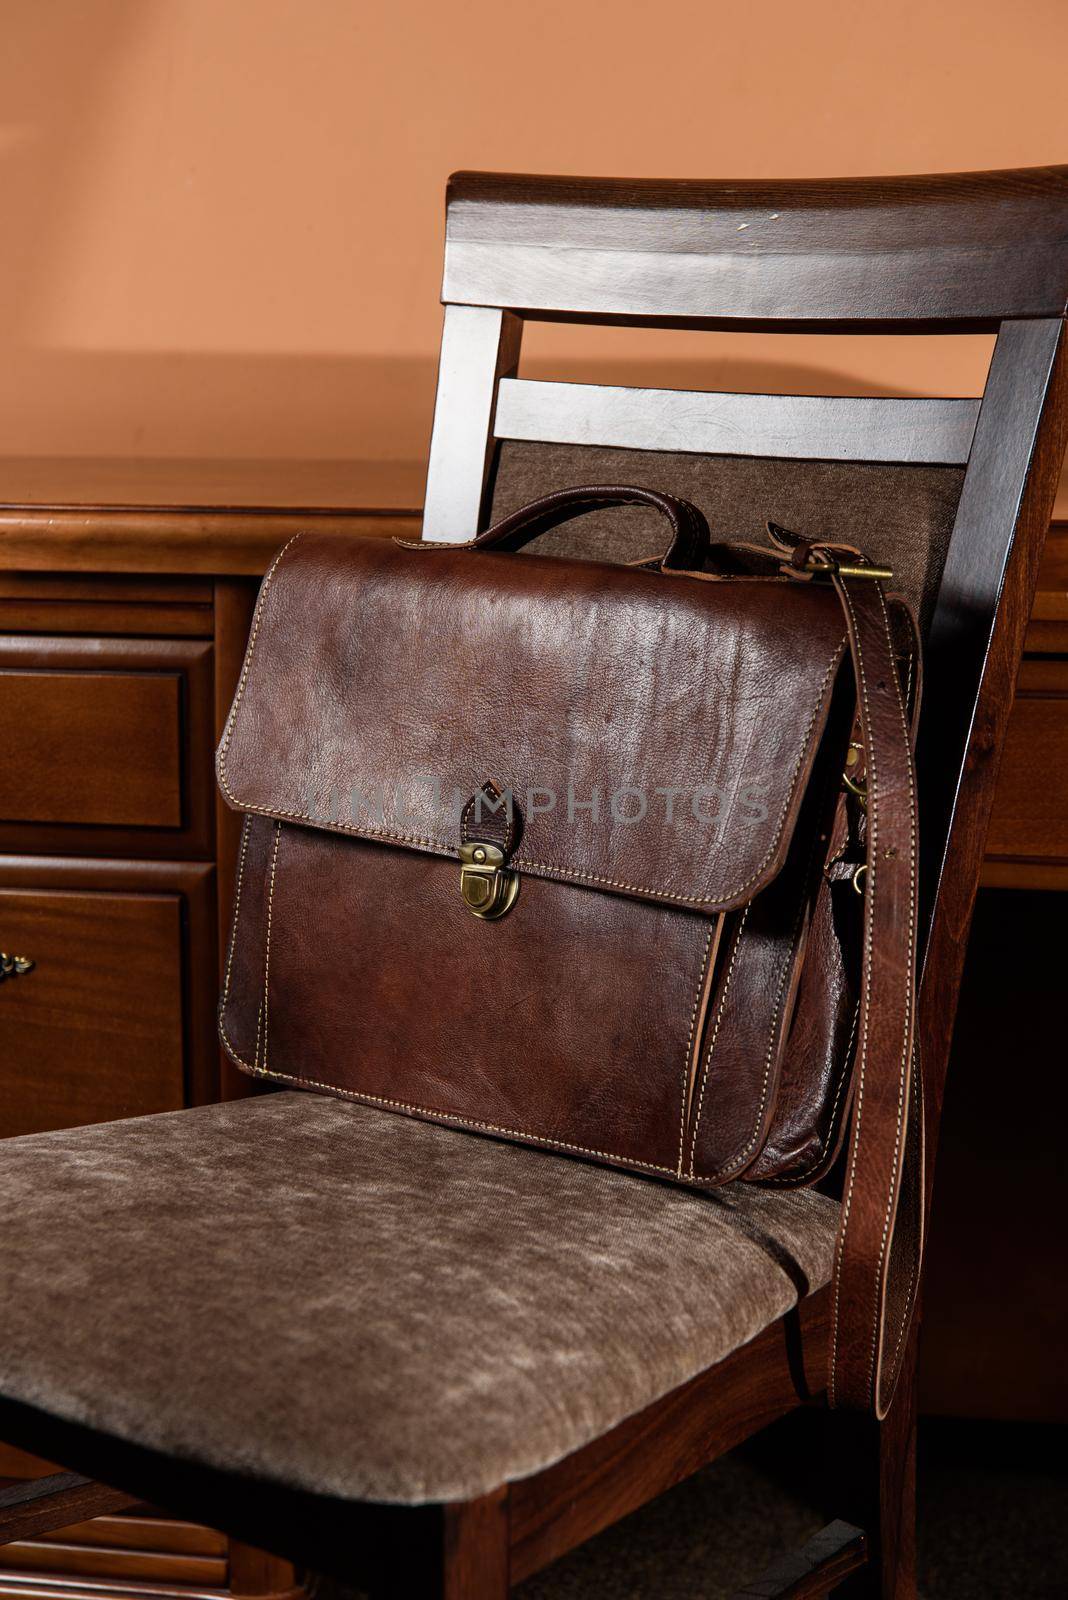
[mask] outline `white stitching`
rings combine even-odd
[[[813,834],[802,878],[802,890],[776,992],[776,998],[768,1034],[760,1099],[749,1140],[743,1150],[721,1165],[711,1175],[704,1175],[709,1182],[719,1182],[732,1168],[738,1170],[759,1140],[769,1093],[771,1068],[779,1035],[779,1019],[790,973],[793,967],[800,930],[806,907],[813,861],[821,838],[817,828]],[[694,1150],[696,1146],[698,1126],[694,1128]]]
[[[829,1398],[834,1402],[836,1386],[841,1275],[839,1270],[846,1229],[850,1215],[858,1161],[869,1019],[869,988],[864,984],[861,1003],[863,1021],[857,1067],[857,1099],[854,1111],[855,1121],[847,1182],[836,1253],[832,1318],[832,1356],[829,1379]],[[864,932],[864,972],[870,975],[873,916],[871,912],[877,854],[878,808],[878,786],[870,735],[870,710],[862,646],[850,596],[844,586],[838,591],[843,597],[853,623],[853,636],[856,642],[856,668],[859,692],[865,711],[867,754],[871,764],[871,778],[868,784],[869,806],[869,855],[870,864]]]
[[[277,864],[282,827],[282,823],[276,823],[272,856],[267,904],[263,993],[263,1071],[267,1072],[268,1048],[269,986],[269,972],[273,902]]]
[[[716,1009],[716,1019],[705,1060],[691,1145],[689,1176],[694,1177],[696,1137],[701,1118],[704,1095],[711,1058],[721,1026],[726,999],[730,986],[741,941],[742,934],[752,903],[751,901],[744,909],[736,931],[729,964],[725,975],[723,988]]]
[[[250,1066],[237,1052],[230,1040],[220,1016],[219,1033],[228,1051],[236,1063],[248,1071],[289,1082],[300,1083],[360,1101],[420,1112],[430,1117],[452,1121],[461,1125],[510,1135],[582,1154],[597,1156],[607,1160],[622,1161],[645,1170],[681,1175],[681,1159],[679,1171],[672,1167],[641,1161],[617,1152],[608,1152],[551,1139],[531,1131],[508,1128],[450,1114],[411,1103],[346,1090],[302,1076],[269,1070],[267,1064],[268,988],[273,902],[278,851],[283,824],[276,822],[267,905],[263,996],[259,1010],[254,1064]],[[704,982],[708,953],[714,929],[714,924],[707,937],[699,972],[699,979],[685,1055],[685,1065],[688,1069],[695,1022]],[[263,1067],[259,1066],[260,1044],[260,1022],[263,1029]],[[685,1114],[685,1093],[686,1081],[684,1077],[683,1096],[683,1118]]]
[[[817,1171],[825,1158],[835,1134],[839,1105],[846,1085],[852,1078],[851,1068],[860,1012],[859,1001],[853,1011],[853,1017],[847,1042],[842,1055],[837,1085],[824,1137],[820,1140],[813,1158],[805,1168],[780,1176],[757,1180],[762,1186],[787,1188],[803,1186]]]
[[[834,1402],[838,1364],[841,1274],[840,1269],[858,1165],[871,996],[865,991],[863,1002],[864,1017],[857,1075],[857,1099],[847,1187],[837,1245],[832,1322],[832,1358],[830,1372],[830,1399]],[[867,885],[868,905],[874,906],[878,835],[878,777],[870,735],[866,740],[871,771],[869,789],[869,872]],[[887,1200],[876,1280],[876,1298],[868,1392],[873,1390],[887,1233],[895,1195],[892,1183]],[[839,590],[849,611],[856,643],[857,672],[868,730],[872,724],[865,663],[856,616],[847,586],[843,584]],[[912,920],[914,909],[913,873],[915,852],[914,809],[910,810],[910,903],[908,959],[906,963],[906,982],[911,984]],[[901,1138],[905,1079],[907,1071],[908,1038],[906,1029],[902,1055],[902,1071],[894,1159],[895,1165]],[[870,973],[873,913],[865,917],[865,970]],[[892,676],[903,727],[904,717],[900,710],[900,684],[895,670]],[[882,591],[878,590],[888,630],[889,623]],[[914,800],[912,774],[908,769],[910,799]]]
[[[832,655],[820,685],[819,694],[789,779],[787,796],[779,816],[775,837],[764,858],[750,877],[740,884],[713,897],[686,895],[584,872],[560,864],[536,861],[520,856],[512,857],[515,868],[558,877],[567,882],[580,881],[698,907],[720,906],[734,900],[759,879],[781,842],[797,776],[809,750],[816,721],[825,699],[828,682],[846,644],[844,635]],[[374,840],[383,839],[396,843],[420,846],[452,857],[454,846],[436,837],[399,834],[384,828],[360,827],[338,821],[326,823],[307,812],[260,806],[242,801],[233,794],[225,779],[224,768],[226,745],[225,740],[219,754],[219,780],[228,797],[237,808],[273,819],[308,822],[324,831]],[[231,719],[235,717],[242,684],[231,713]],[[255,639],[253,634],[246,663],[246,673]]]
[[[860,1012],[859,1002],[854,1009],[851,1028],[847,1044],[843,1054],[843,1066],[839,1073],[838,1084],[831,1111],[825,1138],[821,1141],[815,1156],[808,1166],[799,1172],[760,1180],[765,1187],[790,1187],[803,1186],[817,1169],[825,1158],[835,1131],[838,1109],[846,1085],[852,1078],[851,1068]]]
[[[914,878],[916,843],[916,803],[911,761],[905,760],[909,795],[909,908],[907,953],[905,967],[906,1005],[898,1099],[898,1111],[893,1160],[894,1172],[898,1166],[898,1155],[902,1147],[908,1111],[908,1071],[910,1063],[910,1037],[909,1022],[913,961],[913,933],[915,917],[915,897]],[[884,1301],[886,1276],[889,1264],[889,1249],[903,1175],[899,1175],[897,1186],[892,1181],[889,1189],[880,1246],[879,1266],[877,1271],[869,1387],[879,1400],[876,1390],[876,1361],[879,1343],[880,1315]],[[892,680],[906,751],[910,749],[910,734],[902,702],[899,676],[894,672]],[[891,625],[882,588],[876,586],[888,636],[891,632]]]
[[[909,1312],[918,1275],[920,1263],[919,1254],[915,1254],[911,1263],[909,1285],[904,1300],[905,1314],[902,1319],[889,1368],[890,1380],[894,1381],[903,1344],[911,1322]],[[917,1069],[913,1077],[916,1088],[916,1104],[913,1108],[920,1123],[917,1136],[922,1142],[924,1135],[922,1122],[920,1118],[922,1087]],[[922,1168],[918,1180],[921,1191],[918,1198],[918,1204],[921,1210],[925,1203],[925,1199],[922,1189],[924,1179]],[[918,1061],[913,1065],[918,1069]]]
[[[248,649],[218,755],[218,780],[229,800],[239,809],[271,818],[315,822],[310,813],[245,804],[233,792],[226,776],[226,760],[251,667],[267,598],[276,570],[288,550],[302,535],[298,531],[279,551],[263,579]],[[793,793],[793,786],[808,751],[814,726],[825,696],[828,681],[847,641],[844,636],[833,653],[820,685],[819,694],[789,780],[789,791],[780,814],[776,835],[765,857],[751,877],[735,888],[720,895],[719,900],[733,899],[758,879],[780,843]],[[708,905],[708,897],[681,895],[574,870],[558,864],[537,862],[516,856],[513,864],[518,868],[562,875],[568,880],[575,879],[694,905]],[[435,837],[398,834],[386,829],[360,828],[338,822],[326,826],[324,830],[438,849],[452,855],[452,845]],[[430,541],[409,541],[416,548],[424,547]],[[461,550],[462,544],[448,547]]]
[[[243,881],[252,818],[246,815],[242,827],[240,852],[235,894],[235,902],[221,1004],[225,1006],[229,997],[233,959],[236,945],[238,923],[240,912]]]
[[[221,1025],[220,1034],[229,1053],[236,1064],[258,1075],[323,1090],[333,1095],[360,1102],[420,1113],[432,1119],[493,1133],[501,1133],[526,1141],[616,1162],[644,1170],[675,1175],[675,1168],[641,1161],[626,1155],[577,1145],[535,1134],[425,1107],[408,1102],[339,1088],[335,1085],[294,1074],[252,1067],[237,1053]]]
[[[691,1052],[693,1045],[699,1007],[705,985],[708,964],[713,935],[717,928],[714,921],[710,926],[702,957],[698,986],[691,1014],[691,1019],[684,1060],[679,1135],[679,1154],[677,1170],[677,1176],[682,1177],[686,1120],[688,1107]]]

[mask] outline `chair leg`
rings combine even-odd
[[[444,1514],[441,1600],[506,1600],[510,1588],[509,1509],[507,1488],[502,1488],[475,1501],[445,1506]]]
[[[893,1406],[881,1425],[868,1418],[831,1414],[830,1441],[835,1455],[831,1480],[837,1484],[836,1513],[866,1531],[868,1560],[865,1569],[831,1591],[840,1600],[916,1600],[916,1381],[918,1326],[914,1324],[905,1353]]]
[[[392,1518],[389,1528],[366,1531],[364,1535],[378,1549],[373,1574],[360,1572],[361,1587],[367,1587],[374,1600],[507,1600],[510,1584],[510,1511],[507,1487],[471,1501],[417,1508],[403,1522]]]

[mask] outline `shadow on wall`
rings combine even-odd
[[[325,459],[380,458],[409,461],[425,456],[432,422],[436,369],[432,357],[149,353],[21,350],[4,351],[3,393],[12,400],[0,404],[0,456],[34,455],[42,437],[62,438],[64,454],[79,456],[150,456]],[[573,361],[533,359],[522,364],[524,377],[671,388],[826,394],[905,394],[919,391],[861,380],[854,374],[806,364],[739,359],[623,361],[581,357]]]

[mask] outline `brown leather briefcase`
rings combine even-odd
[[[917,828],[911,730],[919,681],[915,631],[860,553],[773,531],[767,550],[714,548],[697,509],[651,490],[596,486],[549,495],[464,546],[298,534],[279,554],[263,581],[243,671],[217,759],[223,795],[245,818],[219,1029],[228,1055],[247,1072],[701,1188],[742,1180],[776,1186],[812,1184],[830,1172],[851,1121],[835,1276],[831,1402],[886,1409],[909,1321],[920,1247],[921,1141],[913,1039]],[[619,504],[654,505],[665,517],[666,554],[629,566],[513,554],[534,535],[585,510]]]

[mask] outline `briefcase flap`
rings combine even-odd
[[[441,546],[410,548],[388,540],[311,533],[291,539],[264,580],[239,686],[218,755],[219,785],[235,809],[455,859],[463,804],[490,782],[515,810],[517,840],[511,864],[521,872],[711,913],[744,903],[775,876],[783,861],[846,651],[840,605],[829,587],[778,578],[716,579],[583,561]]]

